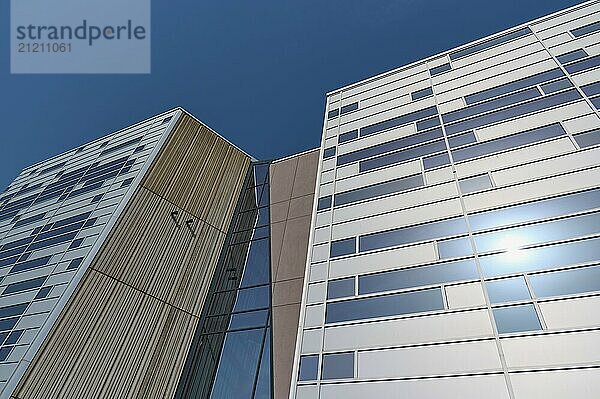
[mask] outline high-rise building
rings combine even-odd
[[[600,116],[600,2],[592,1],[328,93],[322,140],[315,219],[311,231],[309,266],[306,276],[294,381],[296,399],[439,398],[533,399],[546,398],[597,398],[600,387]]]
[[[600,389],[600,47],[600,1],[595,0],[328,93],[320,148],[277,160],[257,161],[179,107],[23,170],[0,196],[0,399],[76,398],[336,399],[382,398],[593,399]]]

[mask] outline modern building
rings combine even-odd
[[[0,196],[0,398],[26,399],[55,398],[357,399],[362,398],[592,399],[600,389],[600,40],[600,1],[594,0],[327,94],[321,148],[277,160],[257,161],[179,107],[25,169]]]
[[[543,398],[597,398],[600,387],[600,109],[600,2],[592,1],[328,93],[318,176],[316,215],[311,230],[309,265],[306,275],[292,397],[297,399],[434,398],[538,399]]]

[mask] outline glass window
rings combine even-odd
[[[361,137],[373,134],[388,129],[411,123],[437,114],[437,107],[433,106],[420,110],[416,111],[403,115],[384,121],[367,126],[360,129],[360,135]]]
[[[36,295],[34,299],[42,299],[47,297],[50,292],[52,288],[51,286],[49,287],[45,287],[41,288],[37,295]]]
[[[238,312],[248,310],[264,308],[268,308],[270,305],[270,289],[268,285],[263,286],[237,290],[234,311]],[[216,295],[215,302],[223,301],[225,297],[230,295],[234,292],[228,293],[220,293]],[[219,300],[218,297],[224,298]]]
[[[325,159],[330,158],[335,156],[336,152],[336,147],[331,147],[324,149],[323,158]]]
[[[319,210],[330,209],[332,204],[332,197],[330,194],[329,196],[323,197],[318,199],[318,203],[317,210]]]
[[[13,227],[15,228],[23,226],[41,220],[46,216],[46,212],[42,212],[42,213],[26,218],[19,219],[15,224]]]
[[[23,314],[26,309],[27,309],[28,305],[28,303],[23,303],[21,304],[13,305],[2,307],[0,309],[0,318],[2,318],[16,316]]]
[[[572,74],[584,71],[595,68],[600,66],[600,55],[574,62],[565,66],[565,68],[568,72]]]
[[[600,82],[596,82],[585,86],[582,86],[582,89],[587,96],[594,96],[600,94]]]
[[[486,282],[489,299],[492,304],[515,301],[530,300],[530,295],[524,277],[514,277],[516,278],[511,278]]]
[[[574,135],[575,140],[581,148],[584,148],[600,144],[600,129],[596,129],[591,131]]]
[[[10,330],[13,329],[19,319],[19,317],[14,317],[12,318],[0,320],[0,331]]]
[[[489,155],[498,152],[515,148],[521,146],[564,135],[567,135],[560,124],[556,123],[547,126],[511,135],[465,147],[452,151],[454,161],[458,162],[472,159],[477,157]]]
[[[571,33],[576,37],[580,37],[596,31],[600,30],[600,22],[596,22],[589,24],[582,27],[571,30]]]
[[[433,95],[433,91],[431,87],[427,87],[427,88],[422,89],[411,93],[411,97],[413,101],[427,97]]]
[[[401,228],[367,235],[359,237],[359,252],[367,251],[416,242],[429,240],[438,238],[466,233],[466,224],[463,217],[457,217],[455,218],[408,227]]]
[[[241,283],[241,287],[246,287],[255,285],[266,284],[270,283],[270,252],[269,239],[251,241]]]
[[[46,276],[36,278],[9,284],[2,293],[2,295],[5,295],[24,291],[35,288],[38,288],[42,286],[47,277]]]
[[[484,190],[493,187],[489,174],[484,174],[476,176],[459,180],[459,185],[462,193],[467,194],[473,192]]]
[[[539,297],[546,297],[584,293],[596,291],[600,291],[600,266],[589,267],[541,274],[533,275],[529,277],[533,292]]]
[[[52,255],[43,257],[16,264],[10,271],[9,273],[15,273],[23,271],[28,270],[42,266],[47,265]]]
[[[120,150],[134,145],[140,142],[142,138],[143,137],[139,137],[132,139],[122,143],[105,149],[101,152],[99,156],[103,156],[112,153],[116,152]]]
[[[344,256],[342,255],[354,254],[356,251],[356,241],[354,237],[350,238],[331,242],[330,255],[331,257]]]
[[[474,259],[466,260],[412,268],[385,272],[368,275],[359,276],[359,294],[368,294],[399,289],[414,288],[422,286],[447,283],[465,280],[477,279],[479,278]]]
[[[322,373],[321,378],[324,379],[331,379],[354,378],[354,352],[346,352],[348,353],[324,354],[323,357]]]
[[[254,328],[259,327],[266,326],[268,322],[268,310],[265,309],[256,311],[232,314],[229,325],[229,330],[243,329]]]
[[[21,336],[23,334],[23,330],[16,330],[18,331],[13,331],[8,337],[6,340],[5,345],[11,345],[16,344],[18,340]]]
[[[452,69],[450,63],[446,63],[432,68],[429,70],[431,76],[439,75],[440,74],[444,72],[448,71]]]
[[[348,278],[340,279],[336,280],[332,280],[328,282],[327,293],[327,299],[332,299],[346,297],[350,296],[354,296],[355,292],[355,279],[352,277]]]
[[[499,334],[520,332],[541,330],[541,326],[537,314],[533,305],[529,304],[527,305],[523,305],[498,308],[493,308],[493,314]]]
[[[337,162],[338,166],[371,157],[376,155],[380,155],[391,151],[404,149],[407,147],[423,143],[434,140],[443,138],[443,134],[441,128],[436,129],[401,138],[370,147],[365,148],[338,156]]]
[[[520,249],[512,250],[499,254],[479,257],[483,273],[487,277],[491,277],[515,273],[545,270],[575,264],[600,260],[600,238],[592,239],[573,242],[538,248],[528,249]]]
[[[527,35],[531,34],[531,30],[527,27],[513,32],[502,35],[502,36],[486,40],[480,43],[473,45],[467,47],[456,51],[450,54],[451,60],[455,60],[484,50],[507,42]]]
[[[272,399],[271,390],[271,337],[270,328],[268,328],[266,333],[265,342],[263,346],[263,354],[262,354],[255,394],[253,399]]]
[[[72,260],[67,267],[67,270],[71,270],[76,268],[80,266],[84,258],[82,257],[80,257]]]
[[[422,175],[418,174],[389,181],[336,194],[334,204],[337,206],[343,205],[384,195],[391,194],[423,186],[424,184]]]
[[[338,143],[342,143],[348,141],[358,138],[358,129],[356,129],[351,131],[343,133],[338,136]]]
[[[448,138],[448,141],[450,148],[454,148],[469,144],[476,143],[477,141],[475,136],[473,132],[471,131],[470,131],[465,133],[454,136]]]
[[[460,238],[447,240],[437,241],[438,252],[441,259],[444,259],[456,257],[471,255],[473,252],[470,239],[467,237]]]
[[[583,49],[578,49],[573,51],[559,55],[557,58],[560,63],[564,64],[587,57],[588,56],[587,52]]]
[[[417,131],[421,131],[429,129],[435,127],[439,126],[440,124],[439,116],[436,115],[436,116],[426,119],[417,122],[416,127],[417,125]]]
[[[346,105],[341,108],[341,113],[342,115],[356,110],[358,109],[358,102],[354,102],[354,103]]]
[[[328,113],[328,119],[331,119],[337,117],[339,114],[339,109],[333,109],[335,110],[330,110]]]
[[[395,294],[330,303],[326,304],[326,323],[331,323],[397,315],[440,310],[444,309],[441,289],[437,288],[420,291]]]
[[[600,96],[596,97],[591,99],[592,103],[596,108],[596,109],[600,110]]]
[[[581,99],[581,96],[576,89],[566,91],[538,98],[522,104],[515,105],[511,107],[491,112],[487,114],[476,116],[466,120],[455,122],[446,126],[446,134],[452,134],[457,133],[513,118],[549,108],[576,100]]]
[[[446,152],[440,154],[424,158],[423,161],[424,169],[427,170],[446,165],[450,164],[449,154]]]
[[[317,379],[318,368],[319,356],[317,355],[311,355],[307,356],[300,356],[299,375],[299,381],[311,381]]]
[[[568,78],[564,78],[559,80],[541,85],[541,88],[544,93],[547,94],[553,93],[564,89],[572,87],[572,85],[569,79]]]
[[[443,140],[436,141],[404,150],[397,151],[392,153],[379,156],[378,157],[360,161],[359,168],[360,172],[363,172],[399,163],[446,150],[446,146]]]

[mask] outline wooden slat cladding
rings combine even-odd
[[[13,394],[13,398],[170,398],[174,395],[218,259],[250,161],[248,157],[190,117],[184,114],[147,173],[78,285]]]

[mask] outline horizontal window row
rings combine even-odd
[[[540,87],[543,93],[545,94],[549,94],[553,93],[572,87],[571,81],[567,78],[563,78],[558,80],[551,82],[543,84]]]
[[[582,27],[571,30],[572,35],[577,38],[597,31],[600,31],[600,22],[595,22],[590,24],[589,24]]]
[[[45,281],[48,276],[43,276],[41,277],[35,278],[13,283],[6,286],[6,287],[2,293],[2,295],[5,295],[17,293],[32,289],[41,287]]]
[[[10,317],[19,316],[23,314],[27,308],[29,304],[27,303],[22,303],[20,304],[5,306],[0,308],[0,318],[5,318]]]
[[[470,55],[502,44],[513,40],[522,37],[526,36],[532,33],[528,27],[526,27],[516,31],[505,34],[501,36],[486,40],[480,43],[472,45],[467,47],[450,53],[450,60],[456,60]]]
[[[429,70],[430,74],[432,77],[438,75],[447,71],[451,70],[452,68],[450,63],[444,63],[444,64],[434,67]]]
[[[321,379],[345,379],[354,377],[354,352],[342,352],[344,353],[323,354],[321,373]],[[319,359],[319,355],[309,355],[305,356],[301,356],[299,368],[299,381],[313,381],[318,379]]]
[[[431,142],[407,149],[394,152],[368,159],[359,161],[359,171],[364,172],[392,165],[419,158],[439,152],[446,151],[447,148],[444,139],[432,142]]]
[[[578,50],[571,51],[560,55],[556,57],[558,61],[562,64],[566,64],[570,62],[578,60],[589,56],[589,54],[583,49],[576,49]]]
[[[323,159],[326,159],[334,157],[336,154],[336,147],[331,147],[324,149],[323,155]]]
[[[424,186],[423,178],[421,174],[418,174],[380,183],[335,194],[334,206],[340,206],[385,195],[392,194]],[[331,199],[329,196],[329,202],[325,204],[328,209],[331,204]]]
[[[461,179],[458,181],[460,190],[464,194],[485,190],[493,187],[493,186],[489,173],[483,174]]]
[[[121,150],[135,145],[137,144],[141,141],[143,137],[137,137],[114,146],[106,148],[107,149],[102,150],[99,156],[101,157]]]
[[[342,115],[352,112],[358,109],[359,107],[358,101],[353,103],[349,104],[341,107],[342,108],[337,108],[328,112],[328,119],[331,119],[336,117]]]
[[[41,220],[44,219],[47,214],[46,212],[44,212],[25,218],[17,218],[13,228],[16,228],[24,226]]]
[[[422,89],[411,93],[411,99],[414,101],[431,96],[433,95],[433,91],[431,87],[427,87],[427,88]]]
[[[357,137],[358,139],[358,129],[356,129],[343,133],[341,133],[338,137],[338,142],[339,144],[356,139]]]
[[[587,96],[592,97],[598,95],[600,95],[600,82],[594,82],[594,83],[586,85],[581,87],[582,90]]]
[[[433,106],[427,108],[409,113],[367,126],[360,129],[360,136],[362,137],[374,134],[384,130],[409,124],[438,114],[437,107]]]
[[[592,69],[600,66],[600,55],[580,60],[566,65],[565,68],[569,73],[574,74]]]
[[[440,126],[440,119],[438,115],[422,120],[416,122],[416,127],[418,132],[419,132]]]

